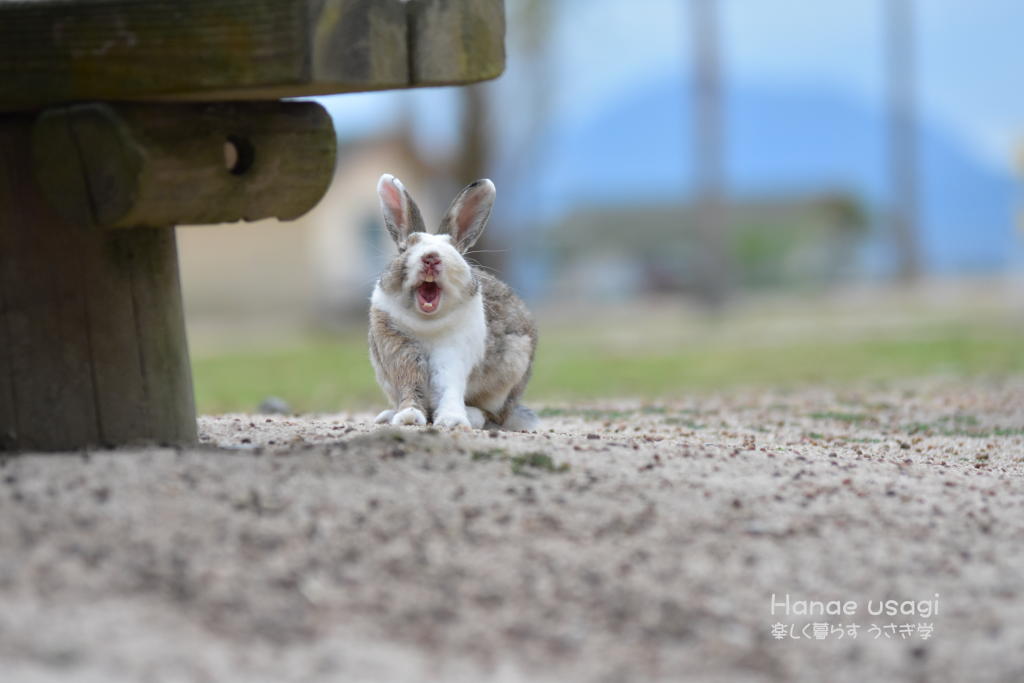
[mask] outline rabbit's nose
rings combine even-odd
[[[421,258],[425,272],[435,272],[440,268],[441,260],[439,254],[431,252],[422,256]]]

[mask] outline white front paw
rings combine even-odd
[[[381,424],[389,422],[395,414],[395,410],[385,410],[376,417],[374,421],[375,424]]]
[[[413,407],[409,407],[398,412],[392,417],[390,421],[392,425],[400,426],[403,425],[418,425],[422,426],[426,424],[426,419],[424,414],[418,409]]]
[[[467,406],[466,411],[468,419],[472,428],[478,430],[483,428],[486,422],[486,418],[484,414],[480,409],[471,406]]]
[[[448,413],[440,413],[435,417],[434,424],[438,426],[450,428],[460,427],[473,428],[465,411],[458,413],[453,411]]]

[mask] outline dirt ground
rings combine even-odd
[[[0,670],[4,681],[912,681],[1024,681],[1024,381],[913,383],[881,389],[707,395],[669,404],[614,403],[546,407],[539,434],[373,427],[368,413],[294,417],[233,415],[200,418],[203,446],[186,450],[152,448],[4,457],[0,469]],[[874,614],[889,600],[896,614]]]

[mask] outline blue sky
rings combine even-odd
[[[917,0],[919,104],[924,116],[947,131],[987,165],[1008,169],[1012,163],[1014,146],[1024,133],[1024,90],[1020,69],[1024,61],[1024,3],[1019,0]],[[720,0],[726,77],[745,85],[828,88],[872,106],[881,106],[885,91],[882,57],[883,0]],[[688,70],[688,0],[560,0],[551,54],[552,101],[549,111],[566,126],[585,119],[655,79],[682,81]],[[427,154],[444,155],[454,143],[458,117],[457,94],[450,89],[430,89],[412,92],[345,95],[321,99],[334,114],[339,132],[347,136],[376,132],[394,125],[403,106],[411,106]],[[529,78],[510,35],[509,71],[494,86],[499,94],[516,92],[516,79]],[[514,107],[503,107],[504,125],[515,128],[517,115]],[[508,0],[510,13],[518,0]],[[503,101],[516,102],[514,94]]]

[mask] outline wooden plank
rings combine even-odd
[[[114,232],[109,234],[131,272],[131,289],[149,421],[149,438],[168,445],[194,444],[198,441],[194,396],[184,322],[174,228],[153,228]]]
[[[408,4],[409,20],[410,83],[414,86],[456,85],[495,78],[503,72],[505,64],[504,36],[505,32],[504,0],[418,0]]]
[[[32,181],[29,133],[33,118],[25,116],[0,116],[0,275],[9,375],[0,379],[16,401],[17,425],[15,446],[22,449],[59,450],[72,449],[99,442],[89,350],[86,315],[79,264],[78,243],[81,231],[54,214]]]
[[[406,10],[405,4],[396,0],[325,0],[311,11],[315,17],[311,22],[312,39],[312,77],[315,82],[351,85],[345,91],[403,88],[409,85]]]
[[[0,2],[0,112],[37,109],[70,102],[100,100],[251,101],[430,85],[469,83],[498,76],[504,68],[504,0],[291,0],[22,0]]]
[[[298,0],[172,0],[152,2],[98,0],[91,2],[60,1],[0,3],[0,101],[6,109],[30,109],[62,102],[101,99],[116,99],[263,86],[299,86],[305,82],[306,3]]]
[[[89,104],[51,109],[40,115],[32,131],[35,177],[55,208],[75,224],[108,228],[163,227],[181,224],[206,224],[277,217],[286,220],[297,218],[317,204],[331,182],[335,167],[336,137],[331,119],[321,106],[312,102],[196,104]]]
[[[401,0],[62,0],[43,2],[0,2],[0,111],[38,108],[72,101],[164,98],[197,101],[269,99],[399,87],[408,85],[405,8]]]

